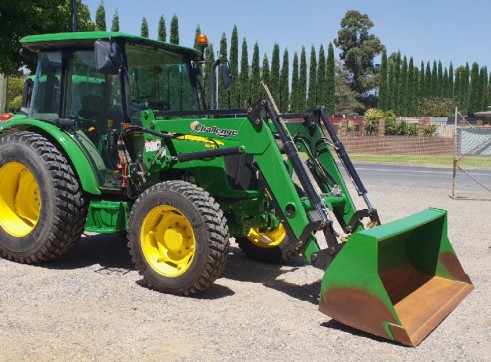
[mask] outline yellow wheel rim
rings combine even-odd
[[[249,233],[247,237],[252,243],[260,247],[265,248],[270,248],[279,245],[286,237],[286,231],[281,223],[278,228],[274,230],[266,232],[261,232],[256,228],[251,228]]]
[[[9,234],[15,237],[23,237],[29,234],[35,227],[40,217],[41,203],[41,196],[37,181],[31,171],[21,163],[17,162],[9,162],[0,167],[0,226]]]
[[[142,224],[140,237],[142,249],[145,259],[156,272],[167,277],[176,277],[186,272],[190,267],[193,261],[196,244],[195,238],[191,224],[185,215],[177,209],[171,206],[163,205],[151,209],[144,219]]]

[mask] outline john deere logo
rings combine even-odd
[[[211,133],[216,135],[220,137],[228,137],[235,136],[239,135],[237,130],[227,129],[223,129],[219,128],[216,126],[212,126],[208,127],[199,123],[199,121],[195,121],[190,124],[190,128],[191,132],[196,133],[200,132],[205,133]]]

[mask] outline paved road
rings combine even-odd
[[[371,184],[389,184],[393,186],[409,186],[446,189],[451,190],[452,184],[452,168],[430,167],[425,167],[398,165],[363,163],[355,163],[354,165],[366,187]]]

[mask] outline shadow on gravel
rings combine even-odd
[[[280,265],[268,264],[257,262],[246,257],[239,248],[231,247],[231,253],[223,276],[230,279],[247,282],[261,283],[266,287],[279,291],[296,299],[318,305],[321,287],[321,280],[306,284],[299,284],[287,282],[278,278],[289,273],[297,270],[306,266],[305,260],[300,257],[296,258],[284,267]],[[343,324],[333,319],[321,324],[322,327],[338,330],[353,335],[366,338],[377,341],[393,344],[399,346],[399,344],[394,342],[356,329]]]
[[[97,264],[101,265],[101,269],[96,272],[109,273],[115,270],[120,274],[124,274],[134,269],[129,253],[126,239],[116,234],[98,234],[84,236],[80,239],[72,250],[60,259],[50,263],[40,264],[39,266],[52,269],[63,269],[67,270],[83,268]]]
[[[397,346],[410,348],[412,347],[405,346],[390,340],[371,334],[362,331],[343,324],[333,319],[328,321],[321,324],[322,327],[324,327],[337,330],[354,335],[358,337],[362,337],[373,340],[379,342],[383,342]]]
[[[215,283],[208,289],[196,295],[182,296],[182,298],[190,298],[200,300],[214,300],[223,298],[231,296],[236,293],[229,288]],[[143,278],[135,282],[140,286],[149,290],[153,290],[147,283]],[[159,293],[157,290],[155,293]]]
[[[299,300],[309,302],[314,304],[318,304],[320,291],[321,281],[319,280],[309,284],[300,284],[290,283],[283,280],[279,280],[278,277],[305,267],[305,261],[300,257],[296,258],[283,266],[274,264],[261,263],[248,258],[239,248],[230,246],[231,253],[224,272],[223,277],[234,280],[246,282],[260,283],[266,287],[279,291]]]

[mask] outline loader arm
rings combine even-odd
[[[342,144],[333,130],[323,110],[308,114],[303,123],[287,125],[272,104],[264,104],[262,112],[267,114],[273,131],[281,141],[289,162],[307,194],[307,200],[303,200],[309,218],[307,230],[323,230],[329,248],[320,251],[314,237],[302,240],[303,233],[297,240],[304,245],[304,255],[311,264],[325,269],[320,298],[320,311],[347,325],[411,346],[418,345],[473,289],[472,282],[465,273],[447,237],[447,216],[444,210],[430,209],[381,226],[378,214],[367,198],[366,191]],[[336,151],[357,192],[367,204],[367,209],[356,210],[331,152],[332,147]],[[346,243],[339,243],[338,234],[334,231],[327,209],[333,212],[344,232],[349,233]],[[361,221],[369,217],[372,228],[365,230]],[[307,154],[306,163],[300,160],[298,149]],[[291,225],[284,204],[279,202],[279,208],[283,207],[287,217],[283,220]],[[321,122],[329,134],[332,143],[328,140],[321,127]],[[274,196],[280,198],[274,185],[271,189]],[[313,181],[317,183],[317,189],[313,185]],[[270,175],[275,180],[275,173]]]

